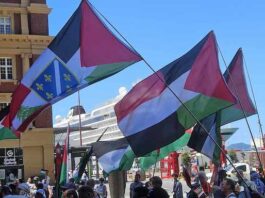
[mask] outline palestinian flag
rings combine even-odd
[[[3,126],[2,123],[3,119],[8,115],[9,111],[9,106],[7,106],[7,107],[1,110],[0,113],[0,140],[11,139],[18,139],[19,137],[14,134],[16,133],[13,133],[10,129]]]
[[[65,140],[63,156],[63,161],[62,161],[60,177],[59,183],[61,186],[65,185],[68,181],[68,156],[69,144],[69,140],[70,128],[68,123],[67,135]]]
[[[23,132],[36,116],[47,107],[85,87],[110,76],[141,60],[141,56],[126,45],[111,32],[101,20],[87,1],[83,0],[77,9],[59,33],[53,40],[46,50],[37,59],[24,76],[20,84],[16,89],[13,95],[11,103],[10,112],[8,116],[4,121],[4,125],[15,131]]]
[[[246,84],[243,67],[243,58],[242,51],[243,50],[239,49],[233,59],[228,68],[224,74],[225,79],[230,89],[241,103],[247,117],[257,113],[249,96]],[[236,129],[234,129],[228,132],[220,133],[220,126],[240,119],[244,118],[244,114],[241,107],[238,103],[202,120],[201,122],[204,126],[210,133],[210,134],[221,147],[222,145],[221,135],[225,136],[233,134]],[[210,138],[206,132],[199,125],[195,125],[192,135],[188,144],[189,147],[207,156],[212,159],[215,164],[219,164],[221,151]]]
[[[211,32],[185,55],[174,61],[139,83],[120,101],[115,106],[115,110],[119,127],[122,132],[127,139],[136,156],[143,156],[146,154],[170,144],[184,135],[185,131],[195,125],[196,121],[176,97],[176,95],[199,120],[226,107],[230,106],[236,102],[236,100],[228,88],[224,80],[219,67],[217,50],[215,36],[213,32]],[[175,95],[165,86],[168,85]]]
[[[132,166],[135,156],[128,143],[126,139],[122,138],[114,141],[102,141],[96,142],[92,144],[94,154],[95,154],[98,160],[99,164],[100,167],[108,174],[114,171],[123,170],[129,170]]]
[[[233,93],[236,98],[241,102],[241,106],[238,101],[235,105],[234,105],[221,111],[221,125],[224,125],[241,119],[244,118],[244,112],[247,117],[253,115],[257,113],[255,108],[249,95],[246,82],[244,71],[243,62],[243,56],[242,49],[240,48],[232,60],[228,68],[224,74],[224,77],[226,81],[228,86]]]
[[[187,146],[189,139],[190,139],[192,130],[187,130],[184,135],[172,143],[166,146],[159,149],[159,153],[158,151],[154,151],[148,154],[143,157],[140,157],[140,168],[144,170],[146,170],[152,166],[154,164],[167,156],[172,152],[179,150],[186,146]]]
[[[85,169],[93,153],[93,151],[92,147],[89,147],[85,153],[84,156],[81,157],[79,164],[75,172],[76,172],[76,175],[73,175],[73,176],[75,180],[75,182],[81,181],[80,180],[82,176],[85,171]]]
[[[222,142],[220,130],[220,114],[216,113],[202,120],[201,123],[207,130],[209,132],[210,136],[207,134],[201,126],[197,124],[194,128],[192,134],[188,143],[188,146],[193,149],[200,153],[204,154],[212,160],[214,164],[218,164],[220,161],[220,155],[221,151],[220,150],[213,141],[210,137],[211,136],[221,147],[222,143]]]

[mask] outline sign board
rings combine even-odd
[[[23,152],[21,148],[0,148],[0,165],[1,167],[6,166],[10,166],[23,165]]]

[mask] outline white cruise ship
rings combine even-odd
[[[80,146],[79,118],[79,107],[80,109],[81,120],[82,134],[82,145],[84,146],[91,143],[95,142],[104,131],[106,130],[101,140],[114,140],[123,137],[121,132],[118,127],[117,122],[116,116],[114,110],[114,105],[128,92],[124,86],[119,89],[119,95],[97,108],[88,113],[87,114],[82,106],[75,106],[71,108],[66,118],[60,116],[56,116],[55,123],[53,127],[56,129],[65,128],[61,132],[55,133],[55,144],[60,143],[61,145],[65,143],[64,142],[66,135],[66,128],[70,123],[70,128],[75,128],[70,133],[70,139],[69,143],[71,147],[76,147]]]
[[[96,142],[100,135],[106,130],[101,140],[113,140],[118,139],[123,137],[123,135],[119,129],[117,123],[116,114],[115,116],[114,108],[115,104],[125,95],[126,95],[127,91],[125,87],[121,87],[119,90],[119,95],[113,99],[105,103],[101,106],[93,110],[89,113],[86,113],[83,107],[75,106],[71,108],[68,114],[65,118],[58,116],[56,117],[54,127],[58,132],[55,133],[55,144],[59,143],[63,146],[66,135],[66,129],[69,123],[71,128],[75,128],[70,133],[70,141],[69,145],[73,147],[80,147],[79,117],[79,107],[80,109],[81,118],[82,136],[82,145],[85,146],[91,143]],[[232,129],[230,125],[222,127],[221,132],[223,141],[225,141],[231,137],[235,132],[239,128],[233,128]]]

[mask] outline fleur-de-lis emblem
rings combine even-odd
[[[53,94],[51,93],[46,92],[46,95],[47,99],[52,99],[53,98]]]
[[[70,74],[63,74],[65,82],[66,81],[71,81],[71,77]]]
[[[36,83],[37,90],[43,91],[43,84],[41,83]]]
[[[52,80],[51,79],[51,75],[49,75],[45,74],[44,77],[46,82],[51,82]]]

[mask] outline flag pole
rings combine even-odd
[[[97,142],[101,141],[100,140],[108,129],[110,128],[108,126],[102,133],[96,141]],[[80,163],[80,161],[77,166],[78,167]]]
[[[160,153],[160,149],[158,149],[157,152],[155,163],[153,173],[153,177],[154,177],[157,164],[157,161]]]
[[[223,61],[225,65],[229,76],[231,80],[232,85],[235,92],[236,98],[237,96],[238,104],[239,104],[244,116],[246,123],[252,139],[253,143],[257,156],[258,160],[259,160],[260,166],[262,169],[263,170],[262,162],[261,161],[256,144],[254,138],[250,125],[247,118],[246,113],[243,107],[241,100],[240,101],[238,90],[233,79],[232,75],[231,75],[225,60],[221,50],[217,42],[217,46],[220,53]],[[242,50],[241,47],[240,50]],[[264,174],[264,171],[263,172]]]
[[[176,98],[181,104],[184,108],[191,116],[197,123],[198,125],[202,127],[203,130],[210,138],[221,151],[225,156],[240,177],[247,186],[249,186],[243,179],[239,172],[234,165],[220,145],[219,145],[209,132],[200,121],[194,114],[187,106],[176,94],[169,86],[165,81],[165,80],[160,77],[154,69],[145,59],[145,58],[140,55],[137,51],[130,43],[110,22],[103,14],[93,6],[93,4],[88,1],[86,2],[105,20],[116,32],[128,45],[136,53],[141,57],[144,62],[151,70],[157,77],[162,82],[163,82],[168,89]]]
[[[110,128],[108,126],[102,133],[99,137],[96,142],[99,142],[100,140],[108,129]]]
[[[256,96],[255,98],[254,90],[253,88],[251,79],[249,73],[248,69],[244,55],[243,54],[244,63],[246,70],[247,75],[249,80],[250,87],[252,94],[255,107],[257,112],[257,116],[258,120],[259,128],[260,131],[263,144],[263,148],[265,148],[265,144],[264,135],[263,131],[260,117],[256,101]]]
[[[81,119],[80,104],[80,90],[78,90],[78,107],[79,121],[79,130],[80,144],[81,148],[82,146],[82,138],[81,123]]]
[[[70,169],[71,166],[71,171],[72,169],[71,156],[69,152],[70,148],[70,141],[69,136],[70,138],[70,131],[71,133],[70,128],[70,123],[68,122],[67,137],[66,136],[67,142],[67,167],[66,171],[67,169],[66,177],[67,175],[66,179],[67,183],[69,181],[68,174],[68,173]],[[69,161],[70,158],[70,163]],[[70,164],[70,167],[69,166]]]
[[[110,128],[108,126],[102,133],[96,141],[97,142],[101,141],[100,140],[108,129]],[[78,168],[78,166],[80,170],[80,163],[83,157],[84,160],[85,156],[83,156],[75,168]],[[91,155],[88,153],[91,153],[93,149],[91,145],[89,152],[88,152],[84,155]],[[78,178],[80,176],[81,178],[81,175],[85,172],[81,172],[79,173],[78,171]],[[91,156],[89,156],[89,158],[87,160],[86,165],[90,159]],[[84,173],[88,176],[89,176],[86,172]]]

